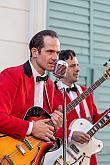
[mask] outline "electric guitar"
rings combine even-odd
[[[89,145],[83,145],[72,141],[72,142],[67,144],[67,153],[66,151],[67,157],[67,165],[74,165],[72,164],[79,165],[89,165],[90,160],[90,156],[94,153],[95,153],[99,152],[102,148],[103,147],[103,143],[99,140],[98,140],[91,136],[92,134],[89,135],[95,140],[91,140],[88,144]],[[91,93],[100,85],[105,81],[105,80],[110,78],[110,67],[108,67],[105,74],[90,87],[81,94],[80,95],[80,96],[75,99],[66,106],[66,113],[68,113],[74,108],[84,99]],[[63,165],[63,146],[62,146],[56,151],[46,153],[43,165],[49,165],[47,164],[56,165]],[[83,131],[87,133],[91,132],[89,131],[87,131],[91,128],[92,128],[92,125],[88,120],[84,119],[78,119],[73,122],[71,129],[73,131]],[[103,121],[102,125],[103,124],[106,116],[105,116],[106,114],[99,120],[100,127],[99,128],[102,127],[100,121],[101,119],[101,123]],[[108,117],[108,121],[109,119],[109,112],[107,113]],[[95,126],[94,124],[93,127],[95,129]],[[77,147],[78,145],[80,148],[80,149]],[[75,151],[79,153],[74,153]],[[84,149],[83,151],[82,149],[83,147]],[[80,153],[83,152],[84,154]],[[98,127],[97,129],[95,130],[98,130]],[[90,130],[93,131],[92,129]],[[81,152],[80,150],[81,149]],[[57,158],[59,159],[56,159]]]
[[[48,151],[52,151],[57,150],[60,146],[61,141],[58,138],[56,141],[46,142],[42,140],[36,138],[32,136],[28,136],[22,141],[13,138],[7,135],[1,134],[0,135],[0,165],[41,165],[43,164],[44,156]],[[68,113],[74,108],[85,98],[107,79],[110,74],[110,68],[106,70],[106,73],[90,87],[83,93],[68,105],[67,106],[67,113]],[[37,118],[38,120],[42,118],[51,118],[51,117],[45,110],[40,107],[31,107],[33,108],[29,109],[24,117],[24,120],[28,120],[32,117]],[[48,123],[49,125],[53,125],[52,121],[50,120]],[[47,165],[51,165],[50,163]]]
[[[110,121],[110,107],[107,112],[93,125],[87,120],[85,119],[79,118],[81,119],[77,119],[73,122],[72,129],[70,130],[75,131],[82,131],[89,134],[91,138],[91,140],[87,143],[81,144],[77,142],[72,140],[71,142],[67,144],[66,155],[66,164],[69,165],[89,165],[90,163],[90,159],[91,155],[96,153],[102,150],[103,146],[103,142],[94,138],[93,135],[101,128],[106,124],[109,119]],[[63,152],[63,147],[62,145],[59,149],[50,153],[47,153],[44,160],[44,165],[63,165],[63,156],[62,150]]]
[[[46,142],[42,140],[36,138],[32,136],[26,136],[24,140],[22,141],[16,139],[4,134],[0,134],[0,165],[42,165],[43,158],[45,153],[49,150],[55,150],[59,148],[61,141],[60,143],[60,139],[56,139],[56,141]],[[40,107],[34,106],[28,110],[24,117],[24,120],[33,120],[33,119],[37,120],[45,118],[51,118],[51,117],[45,110]],[[50,125],[53,125],[52,121],[51,120],[47,123]]]

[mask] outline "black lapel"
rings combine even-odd
[[[55,87],[57,91],[58,90],[57,81],[55,79],[54,84]]]
[[[24,64],[24,73],[29,77],[33,76],[32,75],[32,72],[31,67],[29,61],[29,60],[25,63]]]

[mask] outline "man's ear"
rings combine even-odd
[[[31,50],[32,54],[32,57],[36,58],[38,55],[38,49],[33,47]]]

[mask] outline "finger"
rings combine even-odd
[[[57,123],[54,117],[52,117],[52,121],[54,125],[54,126],[59,125],[58,122]]]
[[[60,120],[56,120],[53,116],[52,121],[54,123],[55,129],[57,129],[62,126],[62,122]]]
[[[80,143],[83,144],[84,143],[88,143],[90,141],[85,139],[80,139]]]
[[[88,135],[87,137],[85,133],[84,135],[81,135],[80,138],[81,143],[88,143],[90,139]]]
[[[51,118],[52,122],[56,122],[54,123],[59,124],[60,117],[58,116],[60,115],[58,115],[54,113],[55,114],[52,114]]]
[[[86,142],[83,140],[78,141],[82,144],[84,144]]]
[[[43,122],[46,123],[50,121],[50,119],[49,119],[41,119],[43,120],[38,120]]]
[[[63,114],[60,112],[56,110],[50,115],[53,117],[54,117],[54,115],[58,117],[58,118],[62,118],[63,120]]]
[[[44,136],[43,139],[45,141],[50,142],[50,139],[48,137]]]
[[[48,129],[53,132],[54,131],[54,127],[49,125],[48,124]],[[53,121],[52,120],[52,122],[53,122]]]
[[[87,141],[90,140],[90,135],[85,133],[83,135],[82,133],[82,138]]]
[[[53,133],[52,134],[48,132],[46,133],[46,137],[52,140],[55,140],[55,136],[54,138]]]
[[[49,130],[46,132],[49,133],[51,135],[55,134],[52,132],[54,131]]]

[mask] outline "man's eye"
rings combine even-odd
[[[49,53],[53,53],[53,51],[46,51]]]

